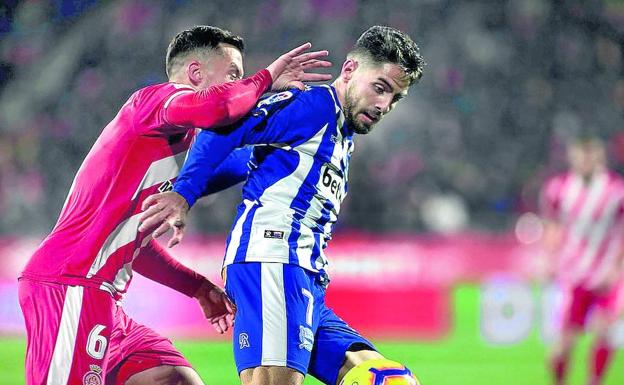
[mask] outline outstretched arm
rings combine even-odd
[[[167,122],[178,127],[211,129],[229,125],[240,119],[251,110],[261,96],[269,90],[276,91],[288,88],[295,88],[304,89],[303,81],[322,81],[331,79],[331,75],[306,72],[313,69],[330,67],[332,63],[319,59],[328,55],[328,51],[305,52],[311,47],[311,43],[305,43],[279,57],[265,69],[260,71],[248,78],[237,81],[216,85],[204,90],[196,91],[182,91],[174,96],[165,104],[164,117]]]
[[[197,299],[206,317],[220,334],[226,331],[233,325],[234,307],[222,290],[200,274],[185,266],[176,260],[153,239],[142,250],[133,263],[133,270],[150,279],[173,289],[186,295]]]
[[[165,120],[170,124],[181,127],[190,128],[216,128],[231,124],[244,116],[256,103],[262,94],[269,90],[272,80],[270,73],[265,69],[246,79],[222,84],[210,87],[204,90],[181,92],[175,96],[165,105],[164,112]]]

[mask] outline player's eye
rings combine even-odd
[[[376,93],[380,95],[384,93],[384,91],[385,91],[383,87],[377,84],[374,84],[373,86]]]

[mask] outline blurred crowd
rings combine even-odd
[[[624,6],[615,1],[495,0],[466,1],[436,0],[340,0],[256,1],[126,0],[120,1],[4,0],[0,10],[0,234],[45,234],[54,223],[77,170],[96,137],[134,90],[150,84],[166,81],[163,59],[168,42],[179,31],[195,24],[215,24],[246,38],[245,70],[249,74],[269,64],[278,54],[307,40],[317,49],[329,49],[335,76],[351,44],[367,27],[377,24],[391,25],[412,35],[428,64],[423,79],[370,136],[356,138],[356,149],[349,177],[349,192],[338,227],[371,231],[413,231],[448,232],[469,230],[507,231],[521,212],[535,210],[537,193],[545,176],[565,167],[564,142],[570,135],[590,131],[608,140],[612,166],[617,169],[624,165],[624,140],[622,114],[624,110],[624,81],[620,78],[624,67]],[[240,193],[234,189],[203,200],[192,213],[194,232],[223,232],[229,228]]]

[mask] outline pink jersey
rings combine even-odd
[[[592,289],[602,284],[612,270],[617,268],[622,250],[622,244],[624,232],[624,179],[615,173],[609,172],[598,173],[587,181],[575,173],[569,172],[554,177],[547,182],[542,194],[542,208],[544,216],[560,225],[563,233],[557,263],[557,274],[560,281],[565,284]]]
[[[137,233],[142,201],[148,196],[168,188],[174,181],[182,165],[187,151],[194,137],[195,130],[173,126],[164,119],[164,111],[168,101],[177,94],[192,91],[191,87],[170,83],[165,83],[144,88],[134,93],[111,122],[105,128],[87,156],[76,175],[58,221],[51,233],[41,244],[28,263],[22,275],[32,279],[75,285],[95,287],[105,290],[116,296],[124,293],[132,276],[131,264],[139,249],[149,241],[150,233]]]

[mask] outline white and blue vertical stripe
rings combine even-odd
[[[251,172],[243,189],[243,203],[239,206],[237,214],[227,245],[224,265],[241,262],[278,262],[298,265],[310,271],[322,271],[327,263],[323,250],[331,236],[331,230],[338,217],[341,203],[347,192],[347,176],[350,158],[353,148],[352,132],[347,129],[344,117],[333,88],[327,86],[314,87],[293,96],[300,99],[300,103],[293,103],[278,116],[273,117],[272,125],[287,124],[288,131],[296,130],[300,142],[287,145],[277,140],[274,145],[257,146],[253,152],[257,165]],[[292,121],[304,122],[292,127]],[[293,119],[291,114],[300,114],[298,119]]]

